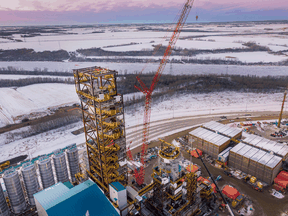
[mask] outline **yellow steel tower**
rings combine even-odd
[[[126,148],[125,127],[123,101],[122,95],[117,94],[116,77],[118,72],[98,67],[92,67],[81,69],[73,70],[76,88],[76,90],[81,102],[82,113],[89,165],[89,170],[86,170],[90,176],[105,192],[109,192],[109,184],[112,182],[118,181],[127,186],[127,168],[124,162],[126,158]]]

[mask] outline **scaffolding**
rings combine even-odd
[[[148,185],[139,191],[138,190],[139,197],[144,195],[148,197],[143,204],[152,212],[157,212],[157,215],[168,215],[172,216],[181,215],[194,215],[201,210],[205,209],[199,204],[201,203],[200,192],[202,189],[197,187],[197,176],[193,173],[188,173],[184,167],[180,166],[179,161],[181,160],[179,147],[178,147],[163,140],[159,139],[161,143],[159,154],[159,165],[153,168],[152,179],[152,183]],[[196,193],[198,188],[198,194]]]
[[[73,70],[75,82],[76,90],[81,103],[82,114],[89,165],[89,169],[87,172],[93,181],[99,185],[105,192],[109,192],[109,184],[113,182],[118,181],[125,186],[127,185],[128,175],[127,177],[126,154],[125,121],[124,114],[123,96],[117,93],[116,77],[117,77],[118,72],[98,67],[90,67],[81,69]]]

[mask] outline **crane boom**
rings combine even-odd
[[[147,87],[141,79],[137,76],[136,78],[140,85],[140,87],[135,85],[135,88],[142,92],[145,96],[144,118],[143,119],[143,136],[142,141],[143,143],[141,149],[141,161],[142,165],[140,168],[139,173],[136,169],[135,172],[136,180],[139,185],[142,185],[144,181],[144,177],[145,173],[144,171],[145,157],[147,153],[148,142],[149,132],[150,121],[151,109],[150,105],[151,99],[152,94],[164,70],[165,66],[178,39],[181,31],[186,21],[195,0],[187,0],[183,8],[182,9],[176,26],[169,41],[167,48],[165,50],[163,57],[151,83],[150,88]]]
[[[283,113],[284,105],[286,99],[287,91],[285,91],[284,96],[284,98],[282,104],[280,113],[278,121],[278,123],[277,127],[280,128],[281,124],[282,117]]]

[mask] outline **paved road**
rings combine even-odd
[[[241,113],[226,113],[214,115],[204,115],[185,117],[171,119],[167,119],[153,122],[150,123],[149,141],[172,134],[188,129],[212,120],[219,120],[221,116],[225,115],[228,119],[232,119],[244,117],[245,113]],[[138,146],[142,144],[142,125],[138,125],[126,128],[126,142],[128,147],[130,143],[130,149],[136,148]],[[254,116],[259,121],[259,117],[264,119],[277,118],[278,114],[277,112],[249,112],[252,116],[252,121]],[[240,119],[235,121],[242,121]]]

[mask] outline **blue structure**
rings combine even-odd
[[[102,192],[98,186],[90,180],[85,181],[85,182],[70,189],[64,184],[60,182],[38,193],[34,194],[37,209],[39,216],[45,215],[54,216],[84,216],[88,210],[90,216],[119,216],[119,214],[111,203]]]
[[[126,189],[123,185],[118,182],[112,182],[111,185],[117,192],[118,190],[118,192]]]

